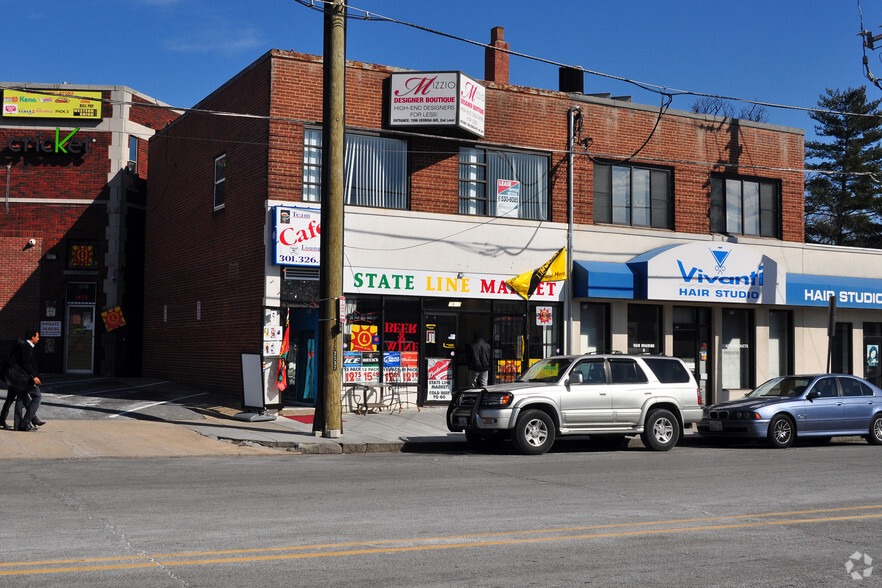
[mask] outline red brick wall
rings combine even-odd
[[[145,289],[145,347],[143,373],[219,390],[241,391],[240,352],[260,352],[262,341],[265,246],[262,236],[266,221],[265,204],[267,194],[269,125],[266,120],[191,114],[183,116],[150,141],[150,173],[148,184]],[[269,114],[270,60],[262,59],[205,100],[197,108],[261,115]],[[214,159],[227,153],[225,209],[213,212]],[[197,303],[201,303],[201,320],[197,320]]]
[[[322,58],[274,49],[196,106],[209,109],[274,116],[273,121],[187,114],[151,140],[147,240],[148,254],[145,319],[145,373],[232,392],[241,391],[239,352],[259,352],[261,344],[263,277],[266,248],[263,237],[266,199],[298,201],[302,198],[303,126],[322,124]],[[760,168],[802,168],[803,136],[743,125],[733,127],[700,117],[667,113],[640,157],[674,169],[676,231],[708,234],[709,176],[733,163],[757,166],[740,174],[782,179],[784,239],[802,241],[802,173],[772,171]],[[485,140],[550,153],[552,221],[567,222],[566,146],[568,109],[576,102],[559,92],[488,83]],[[456,215],[458,207],[458,141],[416,137],[408,139],[412,210]],[[584,137],[592,137],[592,152],[623,158],[632,154],[647,139],[658,117],[655,111],[625,104],[581,103],[584,116]],[[349,62],[346,73],[346,123],[351,128],[383,129],[384,84],[392,68]],[[586,156],[576,157],[574,187],[577,224],[593,224],[593,164]],[[226,209],[212,213],[213,161],[221,153],[228,153]],[[195,320],[197,301],[202,303],[202,321]]]
[[[104,278],[104,270],[101,266],[105,251],[106,206],[100,201],[106,198],[106,182],[109,169],[108,150],[110,135],[106,133],[82,130],[76,136],[81,139],[88,137],[96,140],[82,157],[57,156],[53,154],[14,154],[5,149],[10,137],[48,136],[49,131],[36,131],[31,128],[17,129],[0,127],[0,185],[7,186],[6,163],[12,164],[8,180],[10,199],[25,198],[99,200],[96,204],[23,203],[10,201],[8,213],[4,204],[0,204],[0,342],[21,336],[26,328],[39,327],[40,320],[62,320],[64,309],[64,284],[69,281],[95,282],[99,284]],[[74,273],[66,271],[67,242],[73,239],[95,241],[99,269]],[[62,346],[59,339],[55,354],[44,354],[40,359],[41,371],[59,373],[63,369]],[[46,302],[55,301],[56,317],[45,316]],[[29,237],[37,240],[35,247],[25,248]],[[96,358],[100,356],[101,342],[96,338]],[[48,260],[43,257],[50,252],[56,255],[57,260]],[[99,310],[104,301],[99,299]]]
[[[674,171],[675,231],[709,234],[709,179],[712,172],[775,179],[782,181],[782,207],[783,241],[804,241],[803,178],[802,171],[778,171],[769,168],[801,170],[803,166],[803,135],[752,126],[748,123],[729,125],[705,117],[667,111],[650,141],[633,162],[669,167]],[[552,221],[567,222],[566,150],[569,107],[578,104],[560,92],[487,83],[485,141],[546,151],[551,153]],[[457,208],[458,145],[455,141],[409,138],[412,210],[456,214]],[[590,152],[623,159],[633,154],[650,135],[658,117],[656,110],[626,104],[580,102],[583,114],[583,137],[592,139]],[[274,51],[273,113],[279,116],[321,123],[322,58],[291,52]],[[346,125],[381,130],[383,119],[384,83],[393,69],[388,67],[351,62],[347,63]],[[270,155],[270,197],[300,192],[302,177],[302,124],[273,122],[271,145],[280,150]],[[575,157],[574,202],[576,224],[593,224],[593,163],[584,155]]]

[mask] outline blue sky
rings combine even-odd
[[[361,16],[367,11],[483,43],[489,42],[491,27],[502,26],[513,51],[598,72],[675,89],[731,96],[790,106],[814,107],[825,89],[867,86],[870,99],[882,97],[882,92],[864,77],[860,31],[861,19],[858,0],[743,0],[737,3],[678,0],[673,2],[569,0],[546,2],[519,0],[439,0],[433,1],[349,0],[352,15]],[[270,49],[287,49],[314,54],[322,53],[322,15],[292,0],[93,0],[0,1],[3,17],[0,28],[6,51],[0,82],[23,82],[125,85],[175,106],[190,107]],[[472,77],[483,78],[484,48],[397,24],[387,22],[351,20],[348,28],[347,59],[420,70],[460,70]],[[557,90],[557,66],[511,56],[510,83]],[[625,82],[587,74],[586,91],[633,96],[635,102],[657,105],[660,97]],[[806,129],[808,138],[814,138],[813,123],[806,112],[769,108],[769,123]],[[882,34],[882,1],[862,0],[864,27]],[[868,54],[871,71],[882,77],[882,48]],[[695,97],[676,96],[671,108],[688,110]]]

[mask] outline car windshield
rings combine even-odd
[[[748,394],[747,397],[785,397],[792,398],[800,396],[803,394],[813,378],[809,377],[793,376],[786,376],[773,379],[766,382]]]
[[[572,358],[549,358],[541,360],[530,367],[526,373],[516,380],[522,382],[557,382],[573,362]]]

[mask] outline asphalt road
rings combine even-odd
[[[5,462],[0,477],[4,522],[0,528],[0,584],[36,586],[240,586],[244,585],[351,586],[640,586],[865,586],[882,584],[882,572],[866,562],[882,559],[882,477],[878,466],[882,449],[858,441],[824,446],[804,446],[781,451],[758,446],[727,448],[684,446],[669,452],[586,449],[584,445],[565,445],[544,456],[458,452],[309,456]]]

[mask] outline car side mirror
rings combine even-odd
[[[806,399],[811,401],[812,400],[820,397],[820,392],[816,390],[812,390],[807,394]]]
[[[583,382],[583,374],[580,372],[575,372],[570,375],[569,380],[569,384],[582,384]]]

